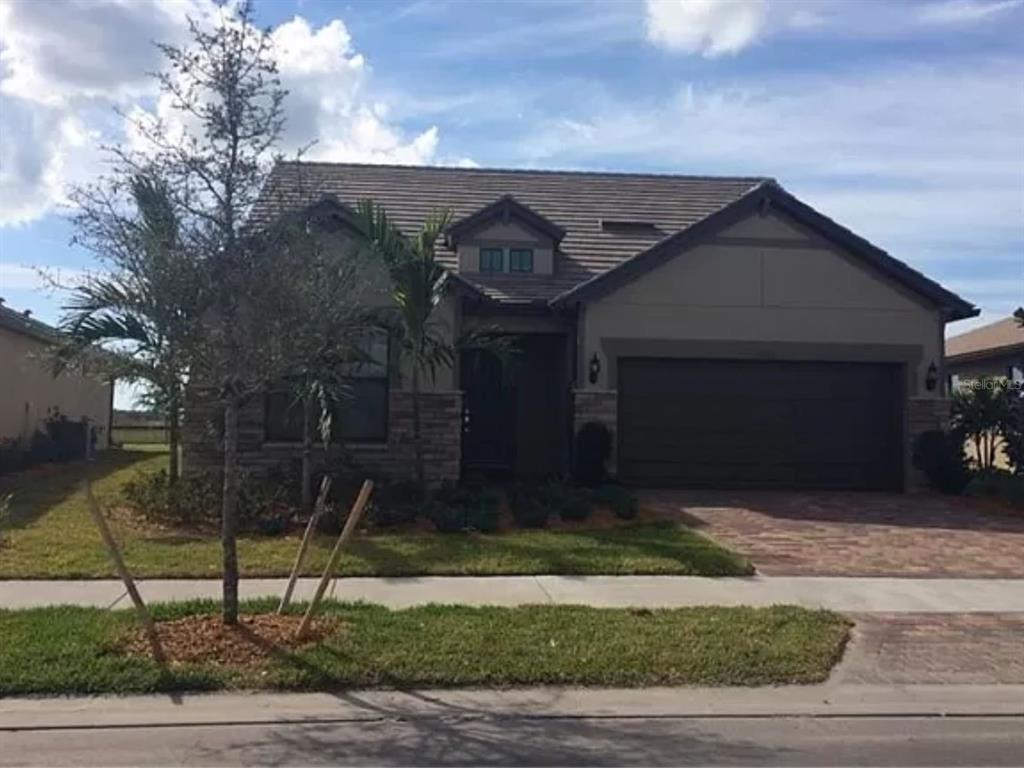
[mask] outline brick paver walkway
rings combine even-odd
[[[834,679],[844,684],[1024,684],[1024,613],[1004,614],[874,614],[853,616],[857,627],[844,659],[834,673]]]
[[[1024,578],[1024,515],[981,511],[973,500],[938,496],[855,493],[737,492],[651,492],[643,494],[646,515],[677,519],[752,559],[759,572],[769,575],[902,576],[993,577]]]

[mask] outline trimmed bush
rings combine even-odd
[[[219,472],[186,475],[172,486],[167,472],[162,470],[158,472],[141,474],[125,483],[122,489],[122,495],[126,505],[146,520],[163,525],[187,528],[205,524],[210,525],[219,523],[222,499]],[[242,530],[270,535],[280,534],[286,530],[295,513],[295,508],[289,501],[287,491],[279,483],[262,478],[243,477],[240,487],[239,504],[239,525]]]
[[[971,476],[964,450],[964,438],[962,432],[956,431],[947,433],[940,430],[930,430],[919,435],[914,445],[912,459],[913,466],[921,471],[927,478],[930,486],[941,493],[954,495],[962,493],[970,481]]]
[[[366,518],[378,527],[389,528],[412,524],[419,514],[423,502],[418,488],[413,481],[401,481],[390,483],[382,483],[377,486],[372,496]]]
[[[1024,509],[1024,477],[1003,470],[995,470],[978,474],[971,479],[964,490],[964,495],[986,498],[996,498],[1005,501],[1013,506]]]
[[[470,530],[488,533],[497,530],[499,522],[499,494],[492,489],[474,485],[458,485],[446,481],[433,494],[427,506],[428,515],[439,532],[448,533]]]
[[[589,518],[592,510],[592,501],[589,493],[583,490],[558,484],[556,493],[552,499],[552,508],[556,509],[561,519],[568,521],[581,522]]]
[[[626,520],[633,519],[637,516],[639,510],[636,497],[630,490],[620,485],[606,484],[594,490],[592,496],[594,503],[610,508],[617,518]]]
[[[518,527],[535,529],[546,527],[549,514],[549,507],[540,499],[531,495],[523,494],[513,500],[513,516]]]
[[[606,425],[595,422],[588,422],[582,426],[576,435],[574,456],[573,477],[577,484],[589,487],[597,486],[605,482],[607,478],[606,465],[611,453],[612,437]]]

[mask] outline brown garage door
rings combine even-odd
[[[628,358],[619,360],[619,472],[627,482],[645,486],[897,489],[902,486],[902,366],[886,364],[700,360]]]

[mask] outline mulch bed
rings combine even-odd
[[[314,620],[302,641],[296,640],[295,633],[301,621],[301,616],[282,616],[274,614],[241,615],[237,626],[224,625],[219,615],[197,615],[169,621],[157,622],[157,633],[167,661],[171,663],[214,663],[227,666],[242,667],[261,666],[271,659],[314,644],[342,628],[338,621],[325,618]],[[132,631],[123,644],[123,650],[130,655],[151,658],[153,654],[146,632],[141,627]]]

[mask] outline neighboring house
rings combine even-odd
[[[1017,382],[1024,382],[1024,327],[1016,317],[1012,316],[950,338],[946,342],[946,370],[951,386],[955,389],[963,380],[976,380],[982,377],[1004,378]]]
[[[344,234],[358,199],[373,198],[411,235],[433,209],[449,208],[455,216],[439,256],[453,275],[444,314],[454,338],[471,328],[497,327],[514,336],[519,353],[505,360],[483,351],[464,351],[454,370],[441,372],[424,397],[424,428],[430,477],[436,480],[486,470],[533,476],[564,473],[570,465],[573,432],[585,422],[600,421],[614,434],[613,468],[623,481],[641,486],[901,489],[916,482],[908,468],[913,435],[944,425],[948,416],[942,348],[945,323],[978,314],[972,305],[796,199],[771,179],[601,173],[282,163],[276,170],[258,217],[303,209],[315,224]],[[408,378],[392,365],[385,338],[375,348],[377,364],[357,381],[346,444],[354,459],[370,473],[407,476],[413,473]],[[295,459],[299,423],[286,394],[248,405],[241,424],[243,463],[251,468]],[[184,448],[186,467],[214,466],[218,448],[208,426],[217,412],[192,403]]]
[[[96,435],[96,448],[106,448],[108,444],[113,392],[113,383],[83,372],[70,371],[54,376],[46,359],[47,348],[57,339],[57,332],[53,327],[32,318],[28,312],[16,312],[0,303],[0,439],[28,440],[36,430],[43,430],[48,416],[58,411],[72,421],[88,420]]]

